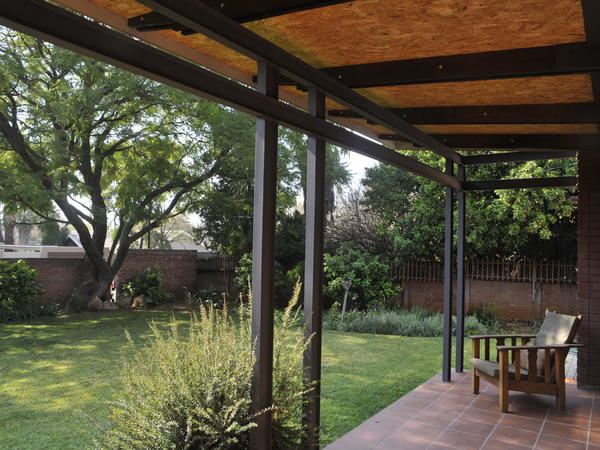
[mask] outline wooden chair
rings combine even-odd
[[[499,387],[499,407],[504,412],[508,412],[508,398],[510,390],[524,392],[551,395],[556,396],[556,407],[561,410],[565,408],[565,360],[570,348],[584,346],[573,342],[581,319],[580,315],[570,316],[547,311],[544,321],[537,335],[488,335],[472,336],[472,356],[471,361],[473,394],[479,394],[480,377]],[[490,343],[492,339],[496,339],[497,361],[490,361]],[[484,341],[483,358],[481,358],[481,341]],[[522,341],[520,345],[516,345],[518,340]]]

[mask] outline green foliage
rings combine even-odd
[[[145,269],[143,276],[136,277],[122,284],[122,290],[125,295],[132,297],[143,296],[144,298],[144,306],[154,306],[162,302],[171,300],[173,296],[162,289],[162,271],[159,265],[154,267]]]
[[[68,227],[64,226],[61,227],[58,223],[54,222],[48,222],[40,225],[42,236],[42,245],[57,245],[61,246],[65,244],[65,242],[69,235],[69,231]]]
[[[120,266],[132,244],[171,218],[196,206],[234,145],[223,132],[225,123],[232,126],[239,115],[230,109],[154,81],[20,33],[0,27],[0,184],[0,202],[32,210],[42,217],[58,218],[59,213],[79,234],[89,262],[96,270],[88,273],[98,275],[82,282],[78,287],[86,291],[70,297],[75,311],[82,308],[96,292],[102,292]],[[117,226],[106,259],[103,254],[112,222]]]
[[[575,207],[570,200],[573,188],[554,188],[550,189],[529,189],[470,192],[467,197],[468,224],[467,231],[467,244],[470,257],[507,257],[524,256],[543,259],[575,259]],[[418,260],[441,260],[443,248],[443,211],[444,193],[442,187],[434,182],[382,164],[368,169],[363,182],[365,186],[364,203],[368,210],[379,218],[377,230],[391,244],[385,253],[386,257],[399,263]],[[493,164],[469,167],[468,180],[531,178],[575,175],[577,165],[571,160],[555,160],[507,164]],[[435,154],[428,152],[405,152],[429,165],[442,169],[443,161]],[[362,248],[356,243],[348,242],[356,248]]]
[[[281,263],[276,259],[274,274],[274,285],[275,307],[285,307],[286,301],[293,292],[297,282],[302,278],[303,262],[301,262],[290,270],[285,271]],[[247,293],[248,291],[252,276],[252,257],[250,253],[246,253],[240,258],[235,270],[234,286],[236,290],[241,293]]]
[[[501,324],[501,315],[499,309],[495,303],[481,303],[473,305],[469,309],[468,314],[474,316],[480,322],[490,329],[494,330],[499,328]]]
[[[220,138],[231,147],[231,151],[227,156],[217,177],[211,183],[211,188],[199,201],[196,209],[203,219],[202,226],[194,230],[199,241],[206,239],[212,249],[222,253],[240,256],[251,251],[254,178],[255,118],[238,112],[233,112],[230,116],[223,119],[222,125],[218,128]],[[306,162],[308,145],[305,134],[279,127],[279,136],[277,179],[278,183],[277,202],[278,234],[289,226],[296,226],[291,222],[303,220],[302,215],[288,212],[298,203],[298,197],[303,196],[306,188]],[[328,145],[326,156],[326,180],[329,191],[348,182],[349,172],[340,160],[343,150]],[[281,261],[286,271],[304,258],[302,257],[289,264]],[[302,234],[302,240],[295,242],[298,246],[303,240]],[[276,243],[280,246],[280,238]]]
[[[4,261],[0,261],[0,321],[15,320],[19,320],[37,316],[41,312],[39,308],[35,308],[34,303],[37,298],[43,291],[35,279],[35,275],[36,271],[28,266],[24,261],[20,260],[14,263]]]
[[[389,266],[383,262],[379,255],[373,255],[343,246],[335,255],[325,254],[324,261],[325,265],[324,270],[326,282],[325,289],[326,294],[338,301],[343,297],[344,289],[342,283],[346,281],[352,281],[348,298],[354,308],[364,309],[369,306],[383,305],[391,298],[399,293],[401,288],[393,283],[389,275]]]
[[[342,317],[339,305],[337,302],[324,316],[323,325],[325,329],[339,331],[374,334],[399,335],[406,336],[429,337],[443,336],[443,315],[420,308],[414,308],[410,310],[391,310],[373,309],[366,311],[350,310]],[[465,334],[485,334],[489,329],[472,315],[465,317]],[[456,318],[453,316],[453,330],[456,325]]]
[[[244,449],[248,447],[249,432],[255,425],[256,416],[251,412],[250,392],[254,361],[252,349],[250,308],[242,305],[234,321],[227,308],[221,309],[200,305],[200,317],[193,317],[185,334],[181,333],[174,318],[167,333],[161,331],[155,323],[151,327],[153,335],[150,345],[136,348],[131,339],[133,357],[125,359],[122,371],[123,386],[112,406],[113,427],[107,432],[100,448],[137,449]],[[305,432],[301,424],[302,402],[307,390],[303,385],[302,362],[305,341],[298,329],[300,318],[295,309],[299,294],[299,286],[284,313],[278,318],[275,329],[273,381],[273,405],[269,408],[273,416],[273,441],[275,449],[298,449]]]

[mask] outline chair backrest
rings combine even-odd
[[[574,316],[561,314],[546,310],[546,316],[536,336],[534,345],[551,345],[571,343],[575,337],[581,320],[581,315]]]

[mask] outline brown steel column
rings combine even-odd
[[[443,381],[451,381],[452,335],[452,267],[453,263],[452,258],[453,236],[453,188],[447,186],[445,189],[445,207],[444,205],[445,216],[444,264],[443,308],[443,348],[442,377]],[[446,173],[452,176],[454,169],[452,160],[446,158]]]
[[[256,358],[252,384],[252,407],[254,411],[260,411],[272,405],[273,335],[274,291],[275,214],[276,208],[278,123],[272,119],[259,118],[256,124],[255,171],[253,227],[252,278],[252,336]],[[270,411],[260,415],[257,420],[258,426],[252,430],[250,438],[250,449],[255,450],[271,449],[272,441],[272,416]],[[278,92],[278,70],[264,62],[258,62],[258,73],[257,90],[276,99]]]
[[[465,273],[464,269],[465,261],[465,237],[466,229],[465,225],[466,215],[466,192],[460,189],[457,193],[457,238],[456,261],[456,357],[456,372],[463,372],[464,364],[464,333],[465,311]],[[459,165],[458,170],[458,179],[465,182],[465,165]]]
[[[325,164],[326,140],[310,136],[308,142],[305,214],[306,222],[305,267],[304,298],[304,316],[306,327],[306,337],[311,339],[304,353],[304,375],[305,383],[313,385],[313,391],[308,395],[303,414],[303,424],[309,428],[309,438],[303,448],[319,449],[321,356],[322,334],[323,251],[325,219]],[[325,97],[323,93],[314,88],[309,88],[309,113],[320,118],[325,119]]]

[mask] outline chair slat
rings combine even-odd
[[[472,354],[473,358],[480,358],[480,340],[478,339],[474,339],[472,342]]]
[[[489,338],[485,338],[484,341],[484,356],[485,360],[489,361],[490,359],[490,340]]]
[[[497,338],[496,346],[501,346],[505,345],[505,338]],[[498,352],[496,352],[496,360],[498,363],[499,359]]]
[[[517,357],[517,352],[516,350],[512,350],[511,353],[511,357],[512,359],[511,361],[514,365]],[[516,346],[517,344],[517,339],[516,337],[512,337],[511,340],[511,344],[512,346]]]
[[[536,349],[527,349],[528,353],[528,376],[527,380],[529,381],[533,381],[535,382],[537,378],[537,353],[538,353]]]
[[[515,380],[520,380],[521,378],[521,361],[520,354],[521,354],[519,350],[516,350],[516,355],[513,362],[515,369]]]
[[[551,353],[550,349],[545,349],[544,352],[544,380],[546,384],[550,384],[551,382]]]

